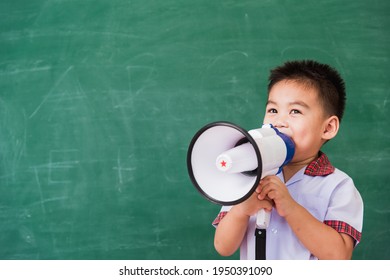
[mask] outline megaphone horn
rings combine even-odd
[[[255,190],[262,178],[268,175],[277,174],[283,165],[287,164],[292,158],[294,154],[294,144],[290,138],[280,132],[271,125],[265,125],[261,128],[248,131],[230,122],[215,122],[206,125],[197,132],[193,138],[190,144],[187,155],[187,165],[190,178],[193,184],[202,195],[209,200],[215,203],[223,205],[234,205],[242,202],[248,198]],[[262,227],[266,226],[264,221]]]

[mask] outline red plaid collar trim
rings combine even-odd
[[[335,167],[331,164],[328,158],[324,153],[320,152],[319,153],[319,157],[315,160],[310,163],[306,168],[304,173],[305,175],[314,176],[326,176],[334,172],[335,171]]]

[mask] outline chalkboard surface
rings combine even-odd
[[[210,225],[220,208],[199,196],[189,180],[186,165],[186,153],[190,140],[197,130],[207,123],[221,120],[230,121],[249,129],[258,127],[262,122],[269,69],[287,60],[308,58],[331,64],[341,72],[347,82],[348,104],[341,131],[335,140],[326,145],[325,150],[335,165],[352,176],[365,201],[365,215],[363,237],[354,254],[354,259],[390,259],[390,211],[389,87],[389,18],[390,2],[377,0],[319,1],[223,1],[73,0],[43,1],[3,0],[0,6],[0,259],[220,259],[213,247],[214,228]]]

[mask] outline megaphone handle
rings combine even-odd
[[[268,226],[270,222],[271,212],[267,212],[265,209],[261,209],[258,211],[257,218],[256,222],[257,228],[262,229],[266,229]]]

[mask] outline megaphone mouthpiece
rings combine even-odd
[[[252,171],[258,167],[258,163],[255,151],[253,147],[249,142],[244,144],[240,145],[229,150],[221,154],[217,157],[216,162],[217,167],[220,171],[232,173],[238,173],[248,171]]]

